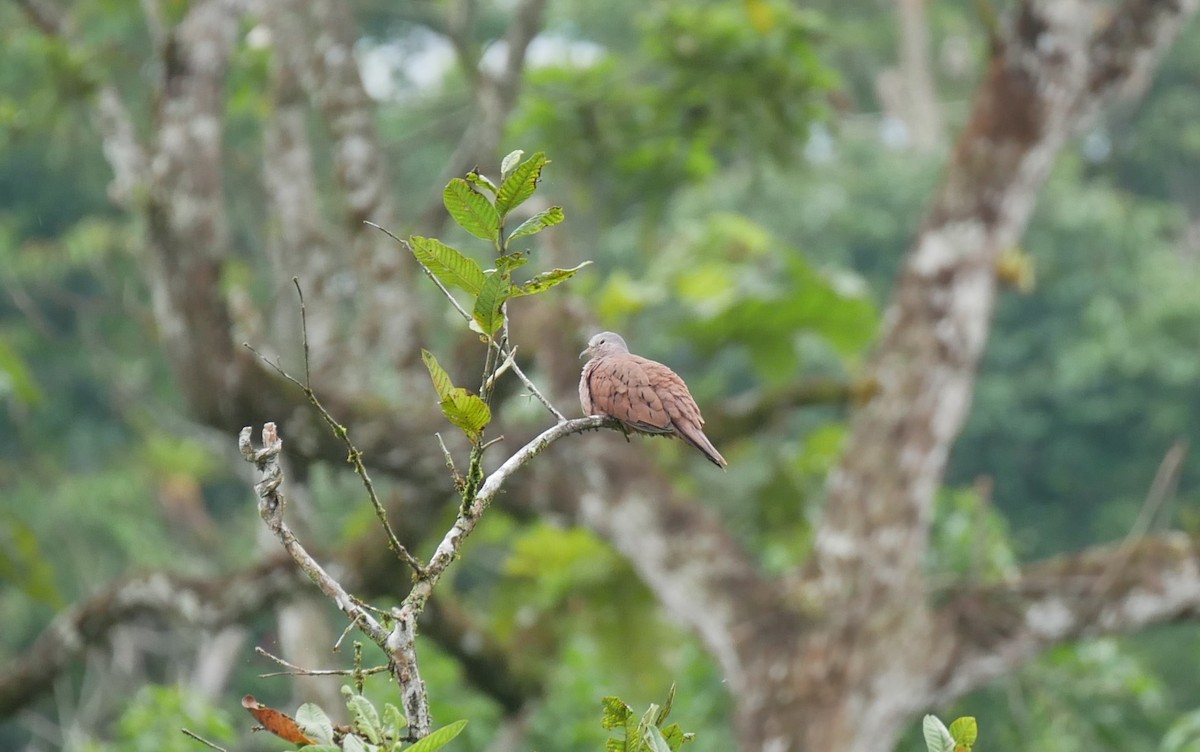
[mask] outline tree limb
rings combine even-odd
[[[81,658],[86,650],[102,644],[115,627],[143,618],[153,618],[198,628],[211,630],[238,623],[297,595],[303,587],[303,580],[287,557],[277,556],[251,568],[231,575],[209,579],[192,578],[160,572],[135,577],[111,585],[102,592],[59,614],[32,644],[0,671],[0,717],[10,715],[48,690],[62,671]]]
[[[987,682],[1014,671],[1052,646],[1083,637],[1132,633],[1150,625],[1200,617],[1200,543],[1181,533],[1169,533],[1140,539],[1130,546],[1112,545],[1094,547],[1076,554],[1058,557],[1029,566],[1012,582],[960,589],[947,594],[949,600],[939,609],[938,618],[945,632],[944,648],[945,666],[936,686],[934,702],[945,702]]]

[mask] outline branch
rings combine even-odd
[[[462,510],[399,608],[393,609],[394,627],[386,628],[308,553],[282,519],[285,498],[279,489],[283,479],[279,460],[282,444],[273,423],[265,424],[262,433],[263,449],[255,450],[251,443],[251,427],[242,428],[237,445],[244,458],[255,465],[261,476],[255,487],[261,515],[269,528],[300,567],[318,587],[358,628],[387,653],[402,695],[411,737],[422,738],[432,730],[427,691],[419,673],[415,645],[417,621],[441,576],[457,556],[463,543],[509,476],[555,441],[568,435],[613,424],[610,419],[591,416],[555,425],[524,446],[486,479],[470,506]]]
[[[296,596],[303,589],[303,580],[287,558],[280,556],[238,573],[213,579],[197,579],[159,572],[135,577],[111,585],[102,592],[59,614],[21,655],[0,670],[0,717],[9,716],[50,689],[55,679],[91,647],[104,644],[114,628],[136,619],[149,617],[211,631],[236,623]]]
[[[1181,532],[1143,538],[1129,547],[1124,544],[1093,547],[1077,554],[1055,558],[1027,567],[1014,582],[958,590],[936,615],[945,634],[945,668],[936,686],[934,703],[943,702],[1008,673],[1025,664],[1050,647],[1081,637],[1131,633],[1155,624],[1200,619],[1200,543]]]
[[[1197,0],[1131,0],[1096,33],[1053,0],[1020,3],[1014,24],[992,59],[942,185],[908,254],[866,375],[880,386],[878,393],[853,419],[841,463],[830,475],[826,511],[816,533],[812,571],[834,610],[850,623],[864,621],[883,604],[908,604],[924,588],[922,568],[934,493],[941,482],[951,446],[960,431],[971,402],[976,371],[987,338],[996,294],[996,259],[1019,241],[1059,149],[1136,67],[1112,65],[1111,60],[1153,60],[1197,6]],[[1096,70],[1108,71],[1098,87]]]
[[[300,568],[339,609],[370,638],[380,644],[386,641],[388,632],[372,615],[369,610],[363,607],[305,550],[289,527],[281,519],[286,500],[279,487],[284,477],[278,459],[283,445],[272,422],[264,426],[262,433],[263,449],[255,450],[251,442],[252,427],[244,427],[239,435],[238,447],[244,458],[255,465],[260,474],[260,479],[255,485],[255,491],[259,498],[259,511],[271,532],[279,539],[284,548]]]
[[[794,382],[766,392],[751,392],[725,400],[706,410],[708,418],[705,429],[711,439],[717,444],[757,433],[794,409],[816,405],[848,406],[855,399],[870,398],[871,386],[846,379],[823,378]]]

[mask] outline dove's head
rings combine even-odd
[[[580,354],[581,358],[586,356],[590,359],[620,354],[628,354],[629,350],[623,338],[618,334],[611,332],[602,332],[592,336],[586,349]]]

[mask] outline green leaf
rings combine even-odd
[[[527,282],[512,289],[510,296],[515,297],[540,293],[571,278],[581,269],[591,264],[590,259],[570,269],[556,269],[536,275]]]
[[[602,727],[608,729],[624,727],[628,719],[632,717],[633,712],[631,707],[625,703],[617,696],[606,696],[601,701],[603,710]]]
[[[978,732],[976,718],[967,716],[958,718],[950,725],[949,732],[955,744],[955,752],[971,752],[977,740]]]
[[[494,195],[497,193],[498,187],[489,178],[475,170],[471,170],[466,176],[466,180],[471,183],[488,191]]]
[[[954,741],[944,724],[935,715],[927,714],[922,721],[923,733],[928,752],[954,752]]]
[[[481,398],[462,388],[454,388],[440,403],[441,410],[446,418],[454,425],[464,431],[473,442],[478,440],[480,434],[489,423],[491,418],[490,408]]]
[[[333,745],[333,729],[331,721],[322,709],[314,703],[304,703],[298,709],[294,720],[306,736],[324,745]]]
[[[372,745],[369,746],[361,740],[358,736],[351,734],[347,734],[343,737],[342,744],[342,752],[371,752],[378,749],[376,746]]]
[[[646,749],[650,752],[671,752],[671,749],[659,728],[652,725],[647,728],[643,739]]]
[[[436,752],[460,734],[468,722],[464,720],[459,720],[432,732],[427,736],[421,739],[408,748],[407,752]]]
[[[447,397],[455,388],[446,371],[442,368],[434,355],[429,351],[422,349],[421,357],[429,372],[439,400],[445,400]]]
[[[455,249],[436,239],[413,236],[410,239],[410,247],[416,259],[432,274],[445,285],[458,287],[473,295],[478,295],[484,281],[484,274],[479,264]]]
[[[501,164],[501,171],[502,177],[507,175],[520,161],[524,154],[524,150],[514,150],[505,156]]]
[[[535,234],[548,227],[561,223],[565,218],[563,210],[560,206],[553,206],[530,217],[512,231],[506,242],[506,247],[515,239]]]
[[[505,216],[512,210],[528,199],[534,192],[543,168],[548,162],[543,152],[537,152],[527,160],[515,168],[503,181],[497,194],[495,209],[501,216]]]
[[[673,723],[661,729],[663,736],[672,752],[677,752],[684,743],[691,740],[693,735],[684,733],[678,723]]]
[[[443,193],[443,199],[446,209],[460,226],[477,237],[495,242],[498,238],[501,221],[497,209],[487,198],[477,191],[463,178],[454,178],[448,184]]]
[[[367,737],[372,744],[379,744],[382,740],[382,731],[380,718],[377,710],[368,699],[344,686],[342,690],[347,697],[347,707],[352,713],[354,726]]]
[[[36,379],[19,353],[0,338],[0,399],[9,394],[14,395],[19,401],[28,405],[35,405],[41,401],[43,395]]]
[[[331,744],[317,744],[315,745],[307,745],[299,748],[299,752],[343,752],[342,748]]]
[[[527,255],[519,251],[502,255],[497,258],[497,268],[501,271],[511,271],[525,265],[528,261]]]
[[[669,689],[667,698],[658,716],[655,721],[655,725],[661,728],[662,724],[666,721],[669,716],[672,709],[676,693],[676,686],[673,682]]]
[[[403,736],[407,728],[407,720],[398,708],[398,707],[390,703],[385,703],[382,716],[383,729],[386,735],[392,738],[399,738]]]
[[[473,312],[474,319],[488,337],[494,336],[503,324],[503,315],[501,311],[501,306],[511,293],[503,274],[497,270],[488,274],[476,299]]]

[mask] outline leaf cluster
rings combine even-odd
[[[928,752],[971,752],[976,742],[978,734],[976,719],[972,717],[960,717],[953,722],[949,729],[935,715],[925,715],[923,722],[923,732]]]
[[[487,269],[465,253],[437,239],[412,236],[407,243],[416,260],[440,286],[467,321],[468,327],[490,345],[480,395],[455,385],[434,354],[423,349],[422,358],[428,370],[444,416],[464,433],[474,448],[481,447],[484,430],[491,421],[489,397],[494,376],[500,365],[490,348],[506,324],[506,302],[512,298],[540,294],[573,277],[589,261],[570,269],[555,268],[534,275],[524,282],[514,282],[513,271],[528,263],[527,253],[514,245],[514,241],[536,234],[563,221],[563,209],[555,205],[532,214],[508,233],[505,226],[513,212],[533,196],[548,160],[543,152],[536,152],[526,160],[522,151],[513,151],[503,160],[499,184],[477,170],[450,181],[443,192],[443,204],[454,221],[471,235],[489,242],[495,255],[495,267]],[[470,303],[463,307],[449,290],[453,288],[470,296]]]
[[[640,718],[635,716],[631,707],[614,695],[603,698],[603,727],[617,733],[606,742],[606,752],[676,752],[685,743],[693,740],[695,734],[683,732],[678,722],[664,726],[672,708],[675,694],[675,685],[671,686],[664,706],[652,704]]]
[[[436,752],[460,734],[467,724],[466,720],[455,721],[410,744],[406,742],[407,722],[402,711],[392,703],[385,703],[381,712],[371,701],[348,686],[342,686],[342,692],[353,720],[349,727],[335,727],[325,712],[314,703],[306,703],[297,710],[296,724],[312,742],[299,749],[308,752],[420,752]]]

